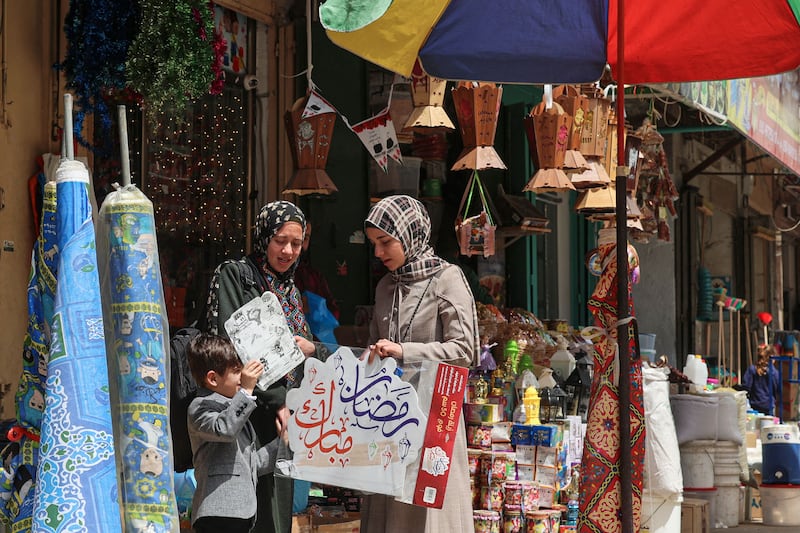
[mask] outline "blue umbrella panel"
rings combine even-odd
[[[159,532],[178,531],[178,511],[175,497],[168,410],[168,331],[155,230],[152,202],[135,186],[126,186],[108,195],[100,208],[98,233],[100,256],[108,258],[108,265],[102,265],[105,303],[107,353],[112,376],[115,429],[119,444],[118,455],[122,477],[122,509],[126,530]]]
[[[33,529],[38,532],[93,531],[115,532],[121,530],[117,493],[115,450],[109,398],[108,378],[94,231],[89,198],[89,175],[82,162],[66,161],[58,167],[56,185],[56,234],[59,260],[45,388],[45,399],[33,509]]]

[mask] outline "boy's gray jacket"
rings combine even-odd
[[[256,406],[255,402],[239,391],[231,398],[200,388],[188,411],[188,428],[192,447],[197,485],[193,500],[192,523],[204,516],[247,518],[255,516],[257,511],[256,490],[257,476],[273,471],[277,450],[277,439],[260,448],[255,431],[248,417]]]

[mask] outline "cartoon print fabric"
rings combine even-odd
[[[178,517],[175,497],[168,413],[168,371],[166,367],[169,332],[165,309],[152,204],[136,186],[127,186],[108,195],[100,210],[101,227],[98,238],[98,256],[109,258],[103,291],[111,296],[105,301],[107,338],[106,342],[110,368],[116,391],[113,401],[118,442],[118,454],[122,476],[121,503],[126,531],[170,532],[177,529]]]

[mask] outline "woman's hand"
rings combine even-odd
[[[284,442],[288,444],[288,434],[287,427],[288,421],[290,414],[289,410],[284,404],[277,412],[275,423],[278,434],[282,438]]]
[[[403,354],[402,347],[400,344],[392,342],[386,339],[380,339],[374,344],[369,346],[369,355],[368,362],[371,363],[376,355],[382,359],[386,357],[392,357],[399,360],[403,360]]]
[[[305,356],[306,358],[315,355],[316,351],[316,347],[312,342],[305,338],[301,336],[295,335],[294,338],[298,346]]]

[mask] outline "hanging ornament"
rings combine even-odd
[[[414,108],[404,127],[419,133],[431,133],[454,130],[454,125],[442,107],[447,80],[430,76],[425,72],[417,58],[411,77],[411,92]]]
[[[283,190],[283,194],[295,194],[299,195],[314,194],[329,194],[338,190],[325,170],[328,155],[336,116],[334,111],[321,112],[306,118],[302,118],[303,113],[306,109],[310,96],[311,94],[296,100],[292,108],[285,113],[285,123],[295,169],[294,175]]]
[[[353,126],[347,125],[359,138],[373,158],[385,173],[388,169],[388,161],[389,157],[402,164],[403,161],[395,130],[388,107],[386,107],[380,113]]]
[[[532,156],[539,170],[533,176],[523,190],[527,191],[538,192],[549,190],[562,191],[575,189],[562,167],[564,163],[569,138],[569,134],[572,124],[572,119],[559,104],[553,102],[547,94],[544,101],[535,106],[524,120],[524,124]]]
[[[498,87],[494,83],[460,82],[452,93],[462,137],[464,147],[456,162],[450,170],[460,170],[467,169],[480,170],[490,168],[503,169],[507,168],[495,150],[493,146],[502,94],[502,87]]]
[[[583,91],[587,96],[588,108],[581,130],[581,138],[580,151],[587,159],[591,157],[603,157],[605,153],[606,138],[608,125],[608,117],[610,109],[610,100],[602,96],[602,92],[598,87],[592,86],[584,86]]]

